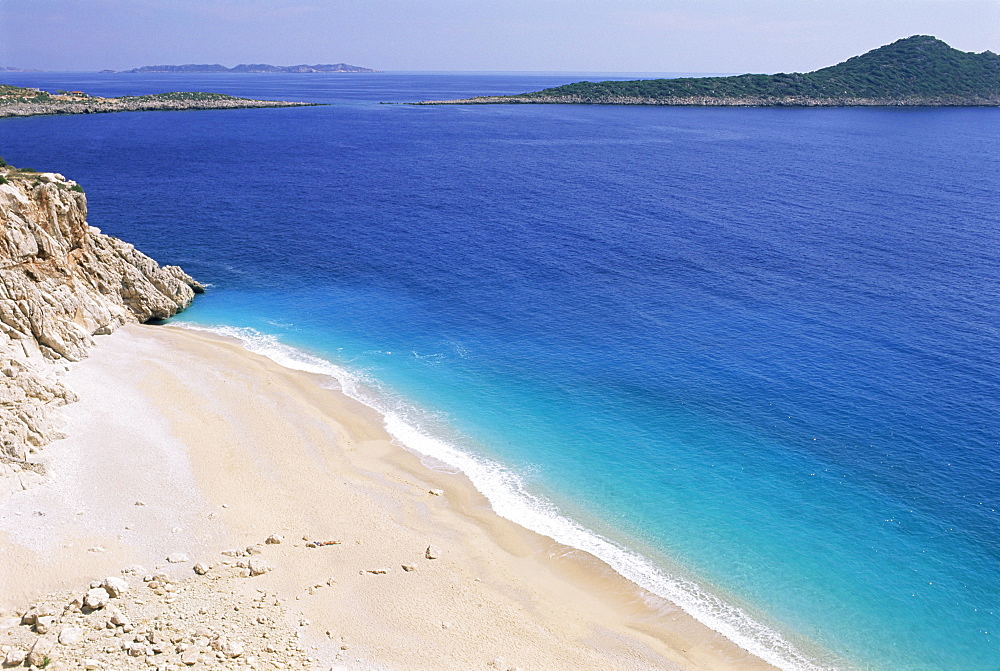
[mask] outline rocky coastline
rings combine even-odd
[[[799,96],[752,96],[730,97],[696,96],[662,98],[623,96],[586,97],[582,96],[535,96],[530,97],[508,96],[486,96],[463,99],[417,102],[412,104],[421,105],[517,104],[579,104],[602,105],[637,105],[715,107],[955,107],[1000,106],[1000,96],[970,96],[925,97],[915,96],[896,98],[876,98],[854,97],[822,98]]]
[[[278,100],[252,100],[248,98],[206,98],[172,99],[156,96],[139,96],[120,98],[97,98],[91,97],[74,100],[53,100],[42,102],[21,102],[0,106],[0,118],[11,117],[37,116],[44,114],[101,114],[111,112],[156,112],[190,110],[229,109],[241,109],[261,107],[313,107],[316,103],[289,102]]]
[[[161,266],[129,244],[87,225],[87,199],[80,186],[56,173],[40,173],[0,166],[0,489],[26,489],[45,469],[35,458],[42,446],[62,436],[54,408],[76,400],[76,395],[61,382],[66,363],[85,358],[97,335],[109,334],[126,323],[168,318],[189,305],[196,292],[204,291],[202,286],[176,266]]]

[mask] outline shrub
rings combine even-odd
[[[74,184],[70,189],[71,191],[75,191],[80,193],[84,193],[84,190],[82,186],[78,184]]]

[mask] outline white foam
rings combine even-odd
[[[812,661],[778,632],[757,621],[741,609],[725,602],[689,579],[669,574],[643,557],[561,515],[553,503],[528,491],[518,474],[496,462],[470,453],[421,429],[421,411],[368,389],[379,389],[378,381],[366,379],[335,364],[279,342],[276,337],[247,328],[225,327],[208,327],[186,322],[171,322],[173,326],[216,333],[236,338],[249,350],[267,357],[284,367],[334,377],[344,393],[383,414],[386,430],[400,446],[444,463],[463,472],[489,501],[498,515],[565,545],[588,552],[601,559],[622,576],[653,593],[674,603],[701,623],[718,632],[742,648],[784,671],[829,671],[831,667]]]

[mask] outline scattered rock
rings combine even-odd
[[[195,665],[199,660],[202,650],[200,646],[193,646],[183,651],[181,658],[182,663],[189,666]]]
[[[89,590],[86,594],[84,600],[84,605],[92,610],[96,610],[104,608],[109,602],[111,597],[107,590],[102,587],[97,587]]]
[[[181,553],[172,553],[166,557],[166,560],[171,563],[183,563],[191,561],[185,554]]]
[[[444,495],[444,490],[440,489],[432,489],[427,492],[431,495],[436,496],[440,496]]]
[[[389,570],[380,568],[378,569],[369,569],[368,568],[367,573],[376,574],[387,574]]]
[[[43,636],[37,639],[26,657],[30,666],[41,667],[48,664],[47,659],[51,660],[56,641],[51,638]]]
[[[72,645],[78,643],[82,637],[82,631],[77,626],[65,626],[60,632],[58,638],[58,642],[63,645]]]
[[[402,564],[402,569],[407,572],[411,572],[416,570],[416,566],[411,564]]]
[[[246,555],[260,555],[264,548],[260,545],[256,544],[254,545],[250,545],[246,547]]]
[[[9,667],[22,666],[28,654],[26,650],[15,648],[8,651],[4,658],[3,666]]]
[[[265,541],[266,544],[279,544],[283,542],[284,538],[281,534],[276,533],[269,535]]]
[[[227,640],[221,650],[226,658],[233,659],[241,656],[244,654],[245,650],[244,646],[240,642]]]
[[[193,571],[198,575],[204,575],[208,572],[208,568],[204,563],[199,562],[193,566]]]
[[[43,635],[50,632],[56,620],[55,616],[37,616],[35,622],[35,632]]]
[[[130,626],[130,622],[127,616],[117,611],[112,613],[108,621],[113,625],[117,627],[125,627]]]
[[[440,553],[436,547],[430,544],[425,551],[425,557],[431,560],[440,558]]]
[[[249,576],[258,576],[273,570],[273,567],[263,560],[255,557],[248,562]]]
[[[121,578],[115,577],[108,577],[103,581],[102,586],[109,594],[113,598],[120,598],[128,589],[128,583]]]
[[[102,553],[106,552],[106,549],[102,547],[99,546],[96,546],[88,548],[88,552],[97,553]]]

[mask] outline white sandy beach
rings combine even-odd
[[[318,384],[316,376],[284,368],[223,338],[174,328],[129,325],[100,341],[87,360],[72,366],[65,379],[82,400],[65,408],[67,438],[45,448],[49,472],[44,484],[9,495],[0,508],[0,610],[23,610],[32,600],[57,590],[76,589],[134,563],[185,577],[196,560],[209,564],[225,559],[220,552],[262,542],[274,532],[287,539],[264,550],[275,570],[245,581],[276,595],[306,623],[301,639],[317,659],[316,668],[383,669],[764,669],[772,668],[670,605],[629,583],[593,557],[558,544],[498,517],[463,476],[435,469],[391,443],[376,412]],[[166,564],[167,554],[187,554],[190,563]],[[303,538],[339,543],[309,548]]]

